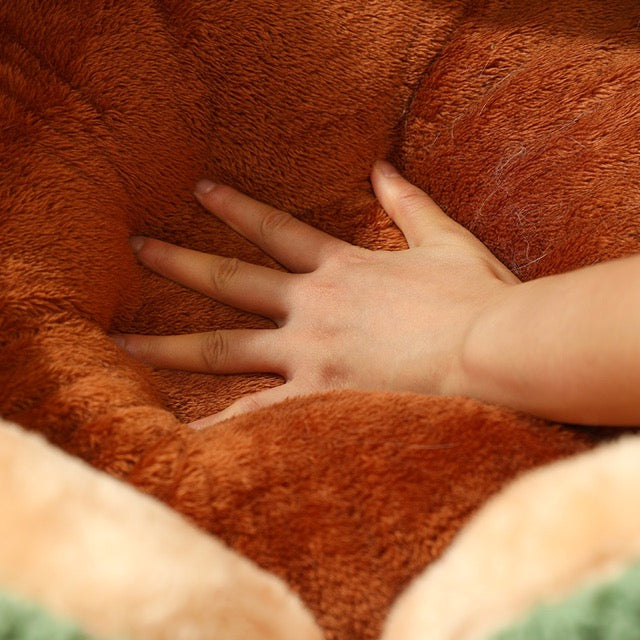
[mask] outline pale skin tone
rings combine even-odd
[[[279,262],[284,272],[182,248],[149,238],[132,238],[139,261],[156,272],[226,304],[272,319],[275,328],[256,330],[222,330],[174,336],[118,335],[117,341],[133,355],[154,366],[220,374],[269,371],[283,376],[284,384],[240,399],[221,413],[198,420],[193,426],[206,427],[224,419],[296,396],[342,388],[399,391],[439,395],[461,395],[522,410],[544,418],[575,424],[640,425],[640,255],[522,284],[476,237],[449,218],[428,195],[405,180],[388,162],[376,162],[371,173],[372,186],[381,205],[403,233],[409,248],[400,252],[371,251],[348,244],[307,225],[288,214],[258,202],[227,186],[201,182],[195,194],[204,207]]]

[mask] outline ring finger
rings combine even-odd
[[[228,374],[266,372],[286,375],[286,366],[281,347],[278,343],[279,329],[266,329],[264,330],[221,330],[209,332],[168,336],[152,336],[132,334],[115,335],[116,342],[133,356],[156,368],[175,369],[204,373]]]

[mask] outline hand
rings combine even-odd
[[[117,340],[133,355],[154,366],[222,374],[250,372],[273,372],[286,379],[283,385],[243,397],[221,413],[193,423],[198,428],[294,396],[341,388],[402,391],[449,395],[464,394],[464,374],[461,358],[465,338],[481,311],[519,281],[474,236],[452,220],[425,193],[402,178],[392,166],[382,161],[375,163],[370,179],[381,205],[403,233],[410,247],[400,252],[371,251],[348,244],[311,227],[284,212],[258,202],[229,187],[201,182],[196,196],[207,209],[282,264],[290,273],[186,249],[153,239],[132,238],[139,260],[148,268],[219,301],[272,319],[277,328],[258,330],[224,330],[173,336],[122,335]]]

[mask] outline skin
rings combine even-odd
[[[640,380],[640,295],[640,255],[522,284],[476,237],[449,218],[428,195],[408,182],[387,162],[378,161],[371,172],[372,187],[383,208],[404,234],[410,248],[402,251],[371,251],[345,243],[226,186],[203,181],[196,187],[196,196],[204,207],[279,262],[286,272],[198,252],[148,238],[131,238],[139,261],[156,272],[228,305],[270,318],[276,328],[257,330],[223,330],[174,336],[119,335],[115,338],[129,353],[156,367],[214,373],[273,372],[285,378],[283,385],[241,398],[226,410],[193,423],[198,428],[295,396],[341,388],[400,391],[442,395],[463,395],[525,411],[548,419],[587,424],[640,425],[640,398],[634,382]],[[635,277],[638,287],[628,286]]]

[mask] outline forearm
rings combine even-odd
[[[640,255],[510,287],[500,299],[481,314],[467,336],[462,357],[462,387],[465,394],[525,411],[549,419],[580,424],[619,425],[640,425]]]

